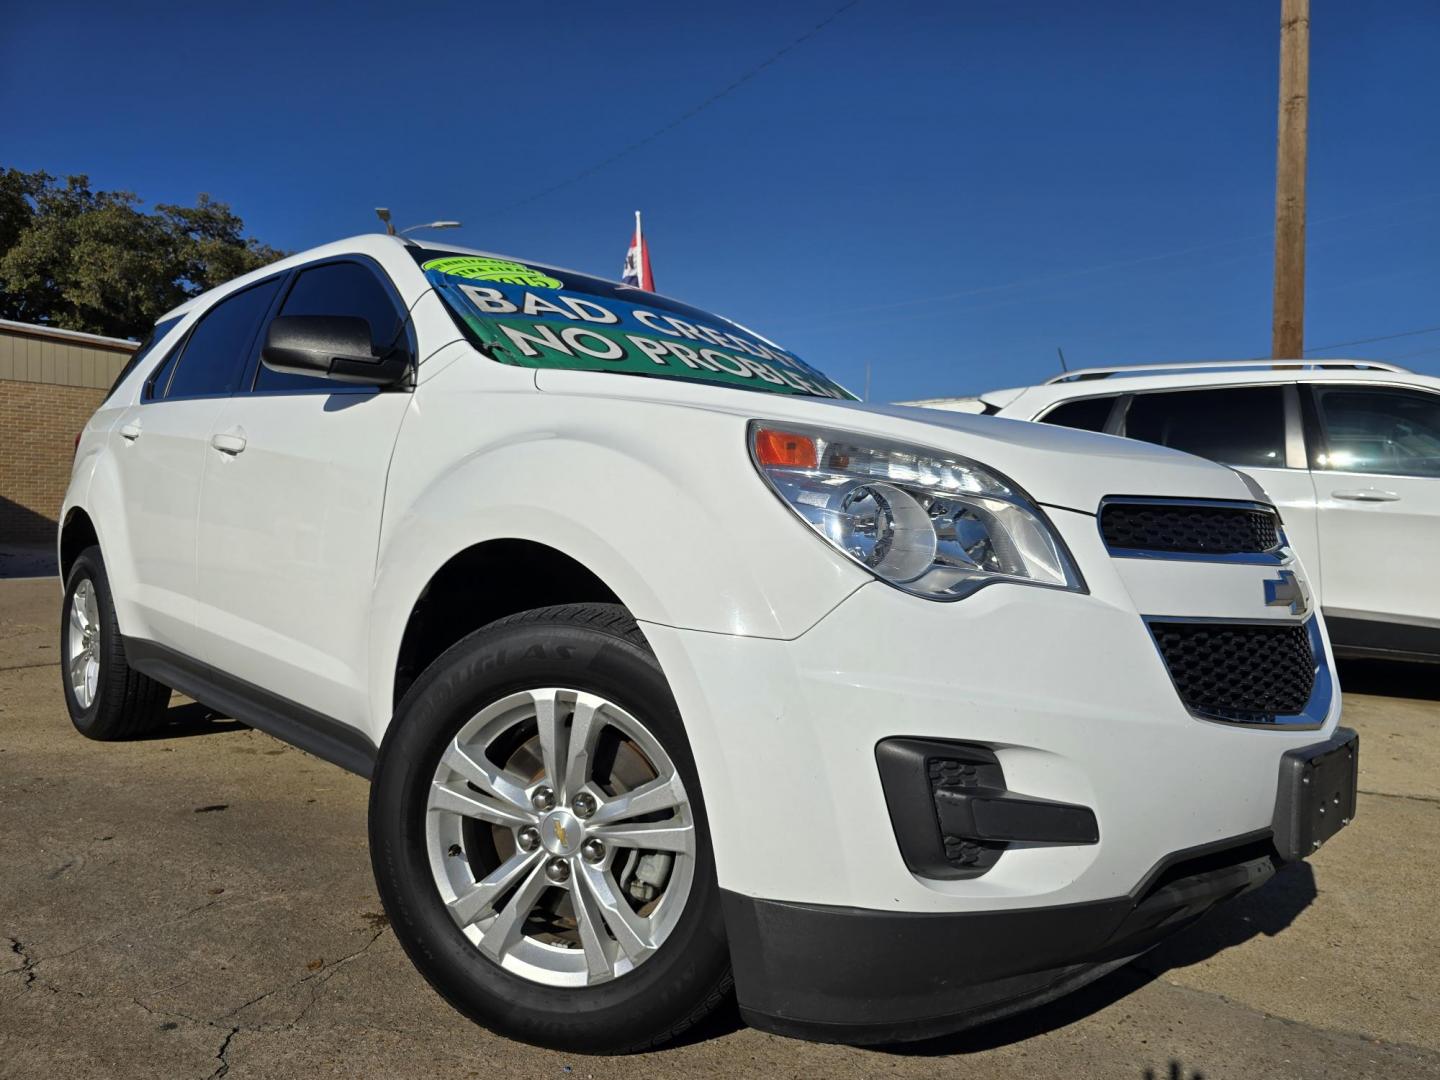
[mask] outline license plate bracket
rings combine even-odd
[[[1306,858],[1353,820],[1356,811],[1358,776],[1358,733],[1341,727],[1327,742],[1288,751],[1282,757],[1273,826],[1275,847],[1282,860],[1294,861]]]

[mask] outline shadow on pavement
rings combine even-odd
[[[906,1056],[943,1056],[976,1053],[1014,1044],[1064,1028],[1120,1001],[1173,968],[1191,966],[1259,935],[1274,936],[1286,929],[1317,895],[1313,871],[1308,862],[1286,865],[1264,887],[1221,906],[1136,961],[1068,995],[1024,1013],[952,1035],[910,1043],[873,1048],[888,1053]]]
[[[1341,659],[1336,662],[1342,692],[1427,700],[1440,700],[1440,664],[1431,664],[1381,660]]]
[[[167,711],[165,722],[157,728],[136,736],[135,741],[163,740],[213,734],[246,729],[246,725],[196,702],[185,702],[171,705]]]

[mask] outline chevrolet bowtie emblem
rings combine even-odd
[[[1266,606],[1289,606],[1292,615],[1304,615],[1309,605],[1303,587],[1293,572],[1285,570],[1280,572],[1279,579],[1268,579],[1263,582]]]
[[[563,848],[567,845],[566,830],[562,822],[555,819],[552,823],[552,827],[555,838],[559,845]]]

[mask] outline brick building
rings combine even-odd
[[[58,513],[68,483],[76,436],[104,397],[119,371],[137,346],[134,342],[0,319],[0,546],[52,542]]]

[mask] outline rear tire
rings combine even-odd
[[[133,737],[161,725],[171,693],[170,689],[129,667],[115,614],[113,600],[99,546],[90,546],[77,557],[67,578],[61,615],[61,676],[68,712],[76,729],[90,740],[111,741]]]
[[[370,844],[377,886],[397,937],[420,972],[459,1012],[504,1035],[555,1049],[593,1053],[641,1051],[668,1041],[712,1012],[730,993],[729,957],[699,783],[679,712],[660,668],[632,617],[618,605],[585,604],[538,609],[500,620],[464,638],[435,661],[405,694],[381,747],[370,798]]]

